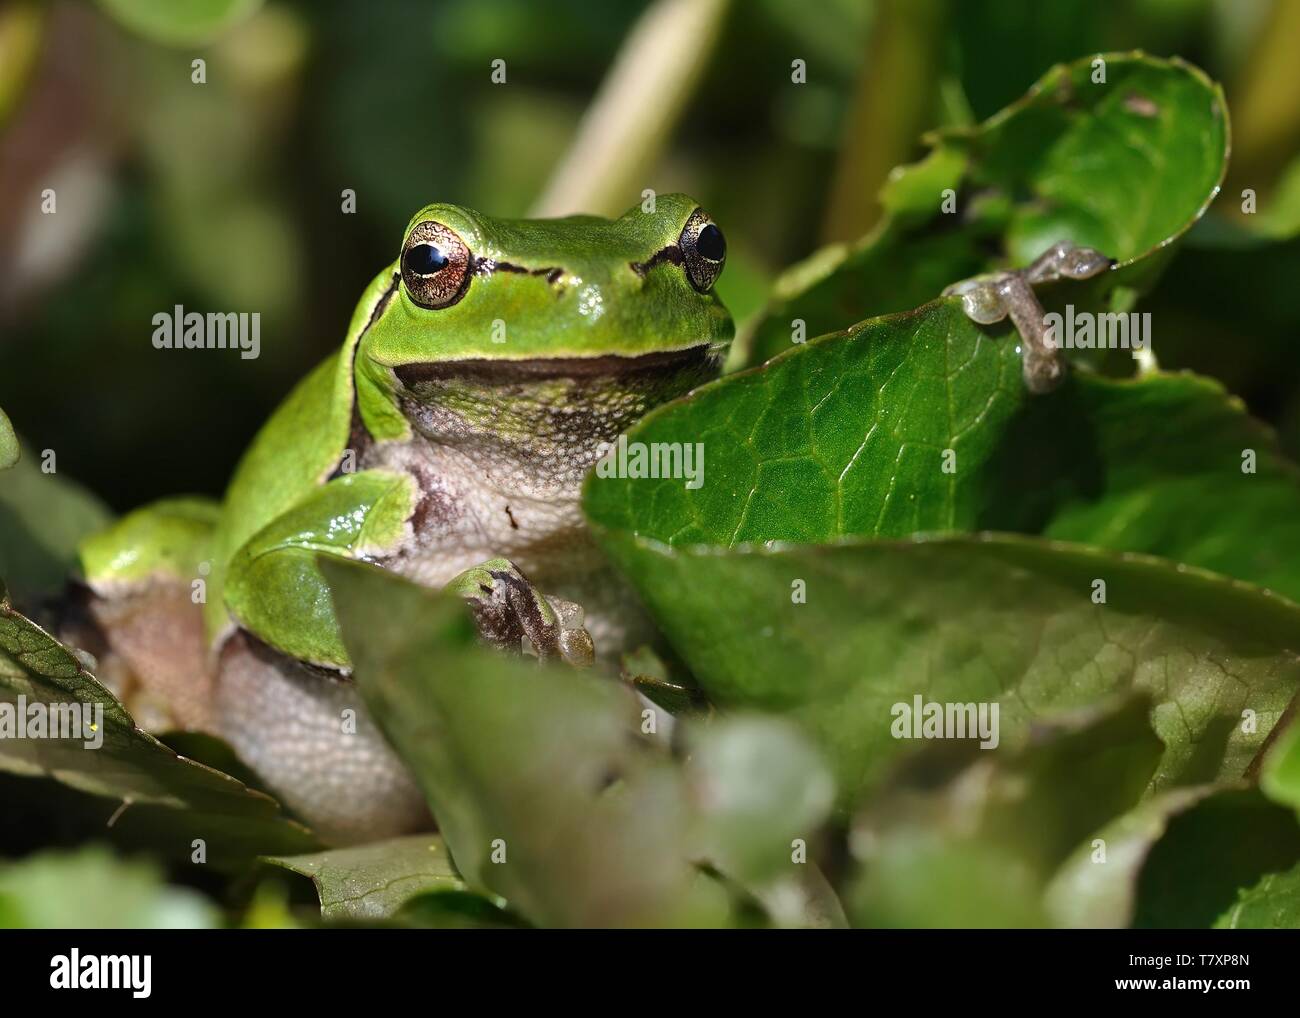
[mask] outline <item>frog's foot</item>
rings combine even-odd
[[[584,611],[578,604],[539,592],[516,566],[507,559],[497,558],[465,571],[448,583],[446,590],[465,599],[472,610],[481,638],[490,645],[514,653],[523,653],[526,643],[541,661],[562,660],[575,667],[589,667],[594,659],[594,644],[584,625]]]
[[[1030,284],[1052,282],[1064,278],[1079,280],[1090,278],[1111,267],[1115,262],[1091,247],[1074,246],[1071,242],[1059,242],[1053,245],[1021,272]]]
[[[964,313],[979,324],[993,324],[1009,316],[1023,339],[1022,368],[1026,388],[1033,393],[1048,393],[1063,381],[1066,366],[1065,359],[1048,329],[1043,308],[1033,289],[1034,285],[1056,281],[1064,278],[1078,280],[1089,278],[1111,267],[1114,262],[1094,249],[1061,242],[1053,245],[1024,269],[976,277],[950,285],[942,294],[961,296]]]

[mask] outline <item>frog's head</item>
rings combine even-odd
[[[651,212],[639,204],[614,221],[585,215],[553,220],[498,220],[452,204],[432,204],[420,210],[407,226],[399,258],[390,269],[388,290],[376,307],[358,348],[358,370],[395,398],[409,419],[413,408],[448,403],[448,392],[463,409],[477,402],[483,412],[498,415],[524,399],[539,407],[594,402],[607,409],[617,402],[629,418],[716,375],[735,326],[713,288],[726,260],[723,233],[691,197],[673,193],[656,197]]]
[[[471,360],[544,361],[722,352],[735,331],[729,314],[712,289],[726,261],[723,234],[696,202],[682,194],[658,196],[651,212],[637,205],[615,221],[585,215],[553,220],[496,220],[453,204],[429,204],[413,217],[405,232],[400,257],[391,270],[396,289],[369,330],[368,357],[390,367]]]

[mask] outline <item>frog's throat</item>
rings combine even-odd
[[[595,448],[602,442],[611,441],[651,410],[718,376],[721,366],[721,353],[703,344],[683,351],[650,353],[633,357],[611,356],[504,361],[498,360],[467,360],[403,366],[392,370],[399,389],[396,398],[400,414],[426,441],[494,448],[494,458],[515,458],[536,464],[539,458],[588,464],[596,459]]]

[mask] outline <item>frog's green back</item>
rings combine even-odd
[[[227,616],[222,594],[224,575],[231,558],[248,539],[326,481],[338,467],[349,439],[354,401],[352,363],[357,342],[394,283],[391,266],[375,277],[358,303],[343,346],[303,379],[267,421],[237,466],[224,499],[220,523],[213,544],[213,580],[209,588],[206,618],[210,637],[226,626]]]

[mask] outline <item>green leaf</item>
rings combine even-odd
[[[120,860],[102,846],[91,846],[71,853],[45,852],[11,863],[0,864],[0,927],[31,929],[209,929],[220,925],[218,909],[192,889],[167,886],[159,867],[145,860]]]
[[[669,761],[647,744],[633,740],[637,717],[635,701],[620,687],[588,676],[542,669],[477,650],[471,624],[462,607],[358,566],[319,560],[329,582],[361,690],[376,719],[422,784],[459,869],[472,889],[494,891],[539,925],[717,924],[726,918],[724,896],[696,873],[679,849],[686,834],[686,818]]]
[[[1281,244],[1300,236],[1300,157],[1295,157],[1283,170],[1276,181],[1262,189],[1262,194],[1257,195],[1257,209],[1250,213],[1227,206],[1222,216],[1210,216],[1200,224],[1194,237],[1194,246],[1210,249],[1220,249],[1239,256],[1246,253],[1274,251]]]
[[[687,729],[688,776],[703,807],[701,839],[703,854],[727,874],[751,886],[760,886],[783,871],[790,873],[791,842],[796,839],[811,840],[831,807],[835,786],[817,753],[794,728],[775,719],[756,716],[721,718],[711,725]]]
[[[75,483],[57,474],[42,472],[39,457],[27,450],[10,469],[0,472],[0,574],[15,598],[26,600],[58,591],[76,567],[78,542],[85,536],[107,525],[111,516],[102,502]],[[5,429],[0,421],[0,433]]]
[[[1242,891],[1258,886],[1268,874],[1288,872],[1300,859],[1300,827],[1291,811],[1268,801],[1256,788],[1224,790],[1173,816],[1163,837],[1151,849],[1138,880],[1133,926],[1155,928],[1207,928],[1228,918]]]
[[[722,709],[754,708],[786,715],[800,722],[831,761],[843,803],[880,784],[888,762],[909,744],[891,734],[895,704],[912,704],[915,695],[940,703],[999,703],[1001,744],[1023,746],[1034,720],[1064,709],[1088,706],[1130,689],[1152,697],[1152,724],[1166,748],[1152,788],[1240,777],[1300,686],[1300,663],[1294,653],[1300,631],[1300,608],[1253,588],[1157,559],[1005,535],[803,546],[669,548],[648,538],[604,530],[601,542],[636,584],[674,647],[688,661],[709,697]],[[1107,583],[1104,605],[1093,601],[1099,577]],[[1240,724],[1245,709],[1256,712],[1257,728]]]
[[[1262,231],[1269,238],[1278,240],[1287,239],[1300,235],[1300,156],[1292,160],[1275,185],[1275,193],[1261,224]]]
[[[400,924],[418,928],[451,929],[489,929],[528,928],[527,923],[491,898],[466,891],[435,891],[418,895],[407,901],[396,914],[395,918]]]
[[[1053,68],[1021,99],[978,126],[944,129],[926,137],[934,150],[918,164],[898,169],[880,197],[890,217],[857,245],[820,252],[777,282],[774,300],[749,337],[748,363],[758,363],[790,347],[794,319],[804,321],[806,338],[840,329],[870,316],[905,310],[936,296],[946,284],[992,269],[1026,265],[1056,241],[1092,246],[1119,261],[1118,271],[1107,273],[1102,290],[1145,288],[1168,256],[1170,243],[1200,218],[1222,182],[1229,150],[1227,113],[1221,89],[1190,64],[1133,53],[1105,54],[1106,82],[1094,82],[1093,56]],[[955,214],[940,211],[946,187],[958,193]]]
[[[258,791],[269,792],[258,775],[239,758],[235,751],[224,739],[209,732],[171,729],[157,733],[157,739],[180,756],[230,776]]]
[[[603,527],[634,532],[674,546],[778,541],[827,542],[846,536],[896,537],[921,532],[1007,530],[1164,556],[1255,582],[1300,600],[1300,474],[1277,450],[1275,439],[1214,382],[1187,375],[1152,374],[1135,380],[1109,379],[1079,371],[1053,394],[1030,397],[1021,383],[1018,355],[1009,329],[981,330],[950,297],[903,314],[870,320],[841,335],[825,337],[751,371],[724,378],[652,413],[628,433],[628,444],[701,443],[704,483],[691,489],[678,478],[590,477],[584,502],[588,518]]]
[[[1211,245],[1210,228],[1219,221],[1209,215],[1190,232],[1158,286],[1142,301],[1142,309],[1156,325],[1154,349],[1163,368],[1189,370],[1218,379],[1230,391],[1241,395],[1283,428],[1283,445],[1292,456],[1300,447],[1297,437],[1297,380],[1295,368],[1295,304],[1292,281],[1300,275],[1300,235],[1283,242],[1255,243],[1243,249]]]
[[[627,434],[628,443],[701,443],[705,472],[698,487],[689,488],[678,478],[591,476],[585,495],[585,511],[594,523],[644,534],[666,543],[727,545],[764,540],[825,541],[849,534],[895,535],[924,530],[971,528],[979,519],[987,469],[1011,420],[1029,400],[1023,392],[1018,359],[1003,327],[990,338],[965,317],[956,298],[929,304],[913,312],[871,320],[843,335],[822,338],[759,368],[715,382],[647,416]],[[957,473],[943,471],[943,449],[955,448]]]
[[[1265,875],[1256,885],[1240,891],[1237,903],[1215,922],[1215,928],[1226,929],[1250,928],[1257,929],[1300,929],[1300,862],[1289,870]]]
[[[856,925],[899,927],[1039,926],[1051,924],[1041,898],[1048,881],[1073,848],[1113,816],[1131,807],[1143,792],[1162,751],[1147,721],[1147,704],[1135,698],[1124,705],[1086,712],[1036,731],[1033,742],[1017,754],[1006,754],[932,744],[895,774],[888,787],[855,821],[851,843],[862,869],[852,892],[852,909]]]
[[[135,846],[146,846],[173,860],[192,861],[196,839],[203,841],[207,865],[225,869],[246,865],[256,855],[267,851],[293,853],[318,847],[311,833],[283,816],[274,800],[224,774],[181,757],[138,728],[116,699],[89,673],[75,654],[11,607],[0,589],[0,722],[16,726],[35,704],[76,711],[75,738],[36,737],[31,727],[0,740],[0,771],[23,777],[33,786],[28,805],[39,815],[46,812],[82,830]]]
[[[1097,832],[1095,838],[1102,842],[1101,850],[1090,841],[1081,845],[1061,867],[1047,892],[1046,901],[1048,912],[1056,925],[1080,928],[1122,928],[1130,925],[1134,917],[1139,879],[1151,852],[1175,818],[1220,790],[1215,786],[1203,785],[1170,790],[1147,799]]]
[[[865,866],[851,897],[856,921],[869,925],[942,926],[1046,925],[1084,927],[1294,926],[1300,919],[1294,863],[1300,851],[1300,831],[1284,812],[1243,784],[1179,787],[1133,804],[1160,749],[1147,728],[1142,703],[1130,702],[1119,710],[1081,715],[1053,731],[1036,731],[1033,744],[1015,756],[951,753],[933,745],[907,763],[855,823],[853,843]]]
[[[1293,719],[1281,733],[1274,744],[1268,750],[1263,762],[1260,775],[1261,789],[1272,801],[1293,808],[1300,817],[1300,726]]]
[[[1047,895],[1048,908],[1056,924],[1080,927],[1124,927],[1132,924],[1161,927],[1245,926],[1296,921],[1294,879],[1286,870],[1300,857],[1300,830],[1286,813],[1244,783],[1177,788],[1147,799],[1094,834],[1101,843],[1100,853],[1094,842],[1082,844],[1056,875]]]
[[[18,461],[20,454],[19,444],[10,422],[4,412],[0,408],[0,471],[11,467]]]
[[[262,5],[262,0],[99,0],[101,6],[121,24],[153,42],[180,47],[204,44],[213,40],[227,29],[248,16]]]
[[[352,847],[294,856],[266,856],[263,861],[310,879],[319,896],[322,919],[379,919],[391,917],[411,898],[430,891],[461,891],[465,886],[456,874],[446,847],[439,835],[421,834]]]
[[[779,873],[778,845],[790,872],[790,830],[815,832],[828,798],[826,775],[814,756],[791,734],[766,722],[735,721],[697,735],[695,754],[685,769],[669,755],[663,740],[642,733],[658,712],[642,708],[627,686],[586,673],[538,666],[480,649],[464,606],[374,568],[322,559],[360,687],[372,712],[425,791],[460,873],[472,890],[498,894],[533,923],[545,926],[718,925],[739,921],[730,892],[695,864],[704,861],[739,878]],[[735,766],[767,759],[764,783]],[[778,794],[790,809],[784,816],[773,805]]]

